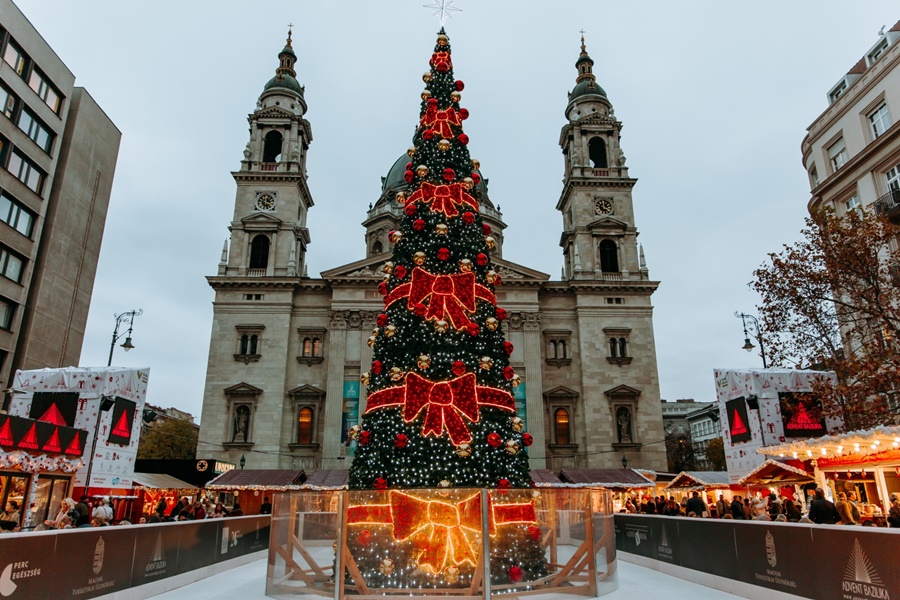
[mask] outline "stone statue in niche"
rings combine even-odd
[[[232,442],[239,443],[246,443],[248,440],[248,428],[250,412],[249,408],[243,405],[236,408],[234,416],[234,429]]]
[[[243,151],[244,158],[249,161],[250,160],[251,152],[251,147],[249,142],[248,142],[245,147]]]
[[[625,407],[620,407],[617,411],[617,419],[619,443],[632,443],[631,430],[631,414],[629,409]]]

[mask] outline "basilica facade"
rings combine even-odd
[[[405,186],[406,153],[399,157],[382,180],[380,195],[365,214],[364,258],[309,278],[305,265],[310,238],[306,216],[315,203],[306,182],[306,158],[312,136],[304,94],[295,70],[296,57],[289,36],[274,77],[267,83],[249,120],[251,132],[239,170],[232,173],[237,186],[230,242],[226,243],[216,275],[207,279],[215,294],[210,350],[204,394],[198,454],[237,463],[243,455],[254,468],[347,469],[355,449],[346,432],[365,412],[366,390],[359,378],[371,365],[372,352],[367,342],[384,302],[377,288],[383,277],[382,265],[392,257],[389,235],[403,216],[395,197]],[[483,220],[491,226],[496,243],[492,260],[504,283],[496,290],[497,303],[509,312],[505,333],[515,349],[509,360],[524,383],[515,388],[516,410],[535,440],[529,451],[532,468],[618,468],[626,457],[629,467],[665,470],[666,460],[650,299],[659,283],[650,279],[634,220],[631,194],[637,180],[630,177],[620,142],[621,123],[592,71],[593,63],[582,42],[575,83],[569,97],[560,138],[566,175],[556,207],[562,214],[561,243],[565,266],[560,280],[503,258],[503,216],[489,197],[486,178],[474,188]]]

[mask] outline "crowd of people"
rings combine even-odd
[[[861,521],[856,493],[839,492],[836,503],[826,500],[823,488],[817,488],[807,512],[802,504],[786,497],[779,497],[774,494],[752,498],[735,495],[729,503],[722,494],[714,504],[710,495],[704,500],[698,491],[694,491],[679,502],[672,496],[649,496],[629,498],[620,512],[703,518],[831,524],[877,526],[873,520]],[[900,494],[894,492],[890,497],[891,505],[887,521],[889,527],[900,528]]]

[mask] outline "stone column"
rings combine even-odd
[[[532,447],[540,455],[530,458],[530,468],[535,469],[546,469],[546,453],[543,396],[541,353],[541,347],[542,343],[540,329],[541,313],[524,313],[524,322],[526,386],[527,431],[533,436],[534,440]]]
[[[329,341],[327,358],[328,364],[325,403],[324,409],[325,413],[323,449],[322,454],[322,469],[335,469],[346,468],[345,461],[337,459],[341,454],[341,442],[340,438],[343,404],[344,362],[348,311],[332,311],[329,332]]]
[[[373,350],[368,345],[366,332],[372,330],[376,324],[377,311],[361,311],[362,317],[361,329],[364,331],[361,337],[360,366],[360,371],[365,372],[370,370],[370,366],[373,358]],[[367,404],[367,390],[366,386],[361,386],[360,390],[359,409],[360,420],[365,411]]]

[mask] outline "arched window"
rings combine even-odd
[[[557,358],[565,359],[569,357],[567,357],[567,350],[566,343],[563,339],[558,342],[558,354]]]
[[[618,341],[619,349],[619,357],[628,357],[627,350],[626,339],[621,337]]]
[[[606,145],[601,137],[593,137],[589,143],[589,156],[593,168],[608,168]]]
[[[558,444],[565,445],[570,443],[569,414],[567,410],[563,408],[560,408],[555,411],[554,416],[556,435],[556,443]]]
[[[602,272],[618,273],[619,269],[616,243],[611,240],[604,240],[600,242],[599,249],[601,268]]]
[[[381,241],[375,241],[372,247],[372,254],[374,255],[381,254],[383,251],[383,246]]]
[[[551,340],[549,343],[548,354],[549,358],[557,358],[557,346],[556,342]]]
[[[304,338],[302,345],[302,356],[312,356],[312,342],[310,338]]]
[[[282,151],[282,142],[283,138],[281,134],[277,131],[272,130],[266,134],[264,143],[263,158],[263,162],[279,162]]]
[[[314,338],[312,348],[312,356],[321,356],[321,338]]]
[[[249,354],[254,355],[258,354],[258,335],[251,335],[249,341]]]
[[[258,235],[252,239],[251,243],[249,268],[254,269],[263,269],[267,268],[270,243],[267,235]]]
[[[610,356],[614,358],[617,357],[618,345],[616,338],[610,338],[609,343],[610,352]]]
[[[297,444],[312,444],[312,436],[313,412],[311,408],[305,407],[300,410],[298,415]]]
[[[242,335],[240,339],[240,355],[244,355],[248,354],[248,349],[249,335]]]

